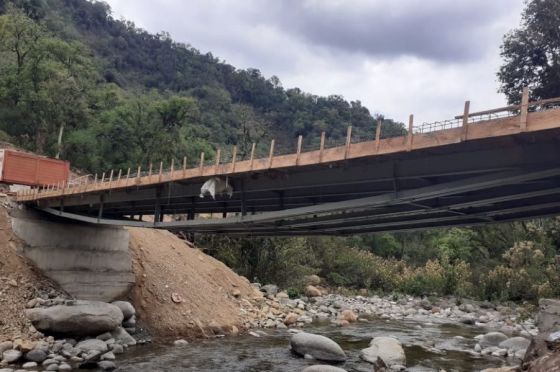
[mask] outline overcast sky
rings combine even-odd
[[[400,121],[406,121],[407,115],[414,112],[416,123],[446,119],[461,113],[465,99],[470,99],[472,111],[505,105],[505,99],[497,90],[496,72],[500,64],[499,49],[504,33],[519,25],[523,0],[188,0],[107,0],[116,18],[124,17],[150,32],[168,31],[175,40],[189,44],[204,53],[209,51],[215,56],[239,68],[257,68],[267,77],[277,75],[285,88],[298,87],[308,92],[320,95],[339,94],[350,100],[359,100],[374,113],[380,113]]]

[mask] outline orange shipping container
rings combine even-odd
[[[66,161],[42,157],[36,155],[5,149],[0,151],[0,181],[4,183],[34,186],[42,186],[62,184],[68,181],[70,164]]]

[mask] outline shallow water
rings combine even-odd
[[[372,371],[371,365],[359,359],[360,349],[367,347],[371,338],[378,336],[390,336],[399,339],[403,344],[407,360],[408,371],[438,371],[442,369],[449,371],[476,371],[505,364],[503,360],[490,357],[475,357],[466,352],[473,349],[475,343],[473,336],[483,333],[482,329],[470,326],[399,321],[373,320],[367,323],[357,323],[341,328],[326,324],[310,326],[306,331],[327,336],[338,342],[348,355],[348,360],[338,366],[349,371]],[[151,344],[132,348],[117,359],[119,371],[245,371],[249,372],[266,371],[299,371],[307,366],[320,363],[312,360],[307,360],[292,354],[288,347],[291,334],[284,330],[265,330],[267,335],[258,338],[251,335],[198,341],[182,347],[162,344]],[[429,351],[421,345],[435,345],[440,352]]]

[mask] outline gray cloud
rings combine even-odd
[[[362,53],[370,56],[388,58],[403,56],[411,56],[438,61],[455,62],[474,60],[487,52],[489,47],[494,47],[492,31],[496,22],[505,16],[509,16],[508,5],[511,6],[511,0],[492,0],[451,1],[435,0],[364,1],[354,0],[348,1],[286,0],[273,3],[266,2],[268,7],[257,14],[253,14],[287,33],[291,34],[309,43],[352,53]]]
[[[496,72],[500,63],[499,46],[503,34],[518,24],[523,0],[196,0],[107,0],[113,8],[117,18],[123,16],[151,32],[168,31],[175,40],[192,45],[204,53],[208,51],[238,68],[259,68],[265,76],[277,75],[285,87],[298,87],[310,93],[321,95],[340,94],[350,100],[360,100],[372,111],[405,122],[409,113],[414,113],[418,122],[446,119],[460,113],[465,99],[471,99],[474,111],[505,105],[504,97],[496,93]]]

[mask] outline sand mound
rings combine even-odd
[[[188,245],[170,232],[150,229],[130,228],[130,248],[133,260],[133,268],[136,278],[136,284],[131,293],[131,299],[135,305],[139,321],[155,336],[209,337],[215,334],[235,333],[242,328],[253,305],[263,300],[261,293],[252,287],[247,279],[236,274],[221,262]]]
[[[29,260],[24,257],[22,251],[23,243],[12,234],[10,218],[7,211],[8,207],[8,199],[3,195],[0,199],[0,341],[9,340],[20,338],[25,339],[33,338],[37,336],[34,331],[24,312],[27,302],[35,297],[57,296],[60,292],[55,285],[38,271]]]

